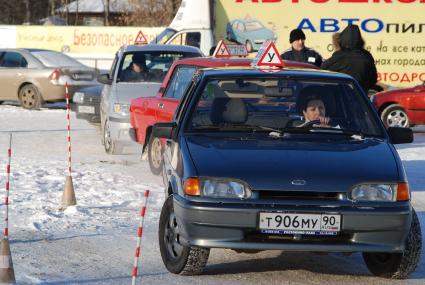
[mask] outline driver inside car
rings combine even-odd
[[[326,110],[325,105],[321,97],[317,95],[312,94],[312,95],[307,96],[303,99],[301,103],[302,107],[301,108],[302,114],[304,118],[304,122],[296,127],[304,127],[310,124],[315,121],[318,123],[311,125],[317,127],[331,127],[329,123],[330,123],[330,118],[326,116]]]

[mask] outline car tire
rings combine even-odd
[[[394,279],[404,279],[415,270],[419,262],[422,244],[422,238],[420,224],[419,220],[415,211],[413,209],[411,227],[405,243],[405,250],[401,253],[363,253],[363,258],[370,272],[377,276]]]
[[[254,51],[253,46],[250,40],[247,40],[246,43],[246,48],[248,53],[250,53]]]
[[[42,106],[43,102],[43,98],[38,90],[35,85],[31,84],[27,84],[23,86],[22,86],[20,90],[19,91],[18,98],[21,106],[26,109],[38,109]]]
[[[103,132],[103,139],[105,152],[109,154],[121,154],[122,152],[122,147],[119,143],[112,139],[110,131],[109,122],[107,121],[106,120],[104,125]]]
[[[150,169],[153,174],[157,175],[161,174],[162,168],[162,147],[160,139],[151,135],[150,134],[148,145],[148,158]]]
[[[179,244],[179,228],[173,206],[173,196],[171,195],[166,200],[162,208],[159,223],[159,245],[162,259],[165,266],[169,271],[175,274],[186,275],[197,275],[201,274],[207,263],[210,251],[211,249],[195,247],[189,247]]]
[[[408,128],[410,125],[409,119],[407,114],[401,105],[396,104],[392,104],[385,108],[381,113],[381,118],[384,124],[387,128],[390,127],[403,127]]]

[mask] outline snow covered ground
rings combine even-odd
[[[374,277],[369,274],[359,254],[348,256],[333,254],[324,256],[307,253],[283,253],[279,251],[267,251],[256,254],[237,254],[230,250],[213,250],[204,275],[196,277],[183,277],[170,274],[162,264],[157,241],[157,232],[160,209],[164,198],[161,178],[150,173],[147,162],[140,160],[140,146],[136,145],[127,149],[125,155],[113,156],[106,155],[100,142],[100,133],[95,127],[72,116],[73,176],[77,205],[63,211],[59,210],[67,168],[67,140],[65,109],[43,109],[39,111],[28,111],[14,106],[0,105],[0,190],[5,188],[7,153],[9,132],[13,132],[13,140],[10,191],[10,241],[15,274],[18,284],[130,284],[132,267],[135,250],[140,207],[144,190],[151,190],[143,237],[138,284],[425,284],[425,256],[423,251],[418,269],[406,281],[393,281]],[[420,217],[423,233],[425,228],[425,133],[423,128],[418,127],[414,143],[397,147],[403,160],[413,193],[413,203]],[[0,231],[4,226],[4,189],[0,195]]]

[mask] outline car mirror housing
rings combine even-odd
[[[97,81],[103,84],[110,85],[112,84],[112,79],[110,79],[109,74],[101,74],[97,77]]]
[[[396,127],[389,127],[388,129],[388,133],[390,138],[390,142],[393,144],[398,144],[409,143],[413,142],[413,133],[412,129],[408,128]]]
[[[162,123],[158,123],[154,124],[152,131],[152,135],[155,137],[170,139],[172,139],[174,135],[174,131],[176,126],[176,123],[172,122],[160,122]]]

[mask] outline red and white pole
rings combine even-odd
[[[137,274],[138,270],[138,262],[140,255],[140,248],[143,230],[144,219],[146,212],[147,205],[149,194],[149,190],[146,190],[144,196],[144,201],[142,205],[141,214],[141,218],[139,224],[138,232],[138,236],[136,250],[134,263],[132,275],[132,285],[135,285],[136,283]]]
[[[66,178],[64,192],[62,198],[62,205],[61,209],[65,209],[68,206],[76,205],[76,201],[73,184],[72,180],[71,161],[71,147],[70,124],[70,111],[69,100],[68,83],[66,83],[65,88],[66,97],[67,113],[67,130],[68,138],[67,136],[68,146],[68,174]]]
[[[73,176],[71,174],[71,145],[70,126],[70,114],[69,97],[68,88],[68,84],[66,81],[66,87],[65,85],[66,91],[66,96],[67,114],[67,125],[68,143],[68,166],[69,176]]]
[[[10,173],[11,153],[11,148],[12,138],[12,134],[9,134],[9,139],[8,158],[7,168],[6,185],[6,190],[5,205],[6,207],[5,220],[4,239],[8,239],[8,232],[9,234],[8,227],[8,213],[9,197]]]

